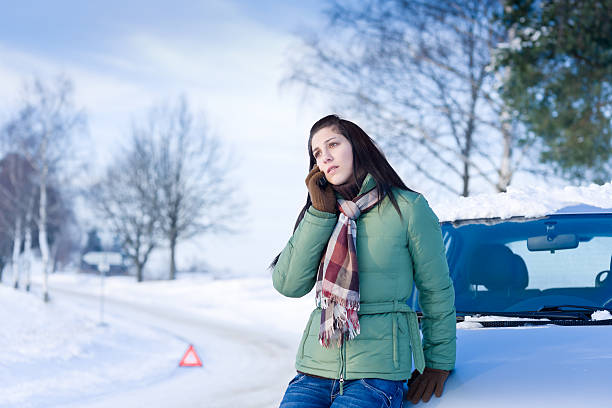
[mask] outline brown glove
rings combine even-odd
[[[336,196],[329,182],[323,189],[318,185],[318,181],[326,176],[323,173],[316,164],[306,177],[305,182],[309,192],[313,207],[318,210],[335,214],[336,212]]]
[[[407,394],[406,399],[411,400],[412,404],[417,404],[421,399],[425,402],[428,402],[434,392],[437,397],[441,397],[446,379],[449,375],[450,371],[430,368],[426,367],[421,375],[417,370],[414,370],[408,382],[409,389]]]

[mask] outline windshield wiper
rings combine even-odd
[[[485,312],[457,311],[457,322],[464,321],[466,316],[478,317],[487,316],[512,317],[517,318],[542,319],[559,320],[565,320],[569,319],[574,320],[590,320],[590,313],[587,317],[583,310],[578,313],[572,312],[555,312],[535,311],[499,312]]]
[[[556,306],[545,306],[535,311],[497,312],[483,312],[457,311],[457,321],[464,321],[464,316],[493,316],[525,318],[543,318],[553,320],[591,320],[591,316],[593,312],[600,310],[608,311],[612,313],[612,308],[576,305],[558,305]]]
[[[569,311],[589,311],[593,312],[601,310],[612,312],[612,308],[607,308],[594,306],[578,305],[557,305],[555,306],[544,306],[539,309],[538,308],[538,312],[545,312],[564,311],[568,311],[563,309],[567,308],[574,309]]]

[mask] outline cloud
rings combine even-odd
[[[8,43],[0,43],[0,89],[1,111],[10,108],[17,98],[21,80],[31,76],[51,77],[63,72],[75,81],[76,102],[87,110],[92,141],[91,158],[95,168],[92,174],[98,174],[115,156],[129,130],[131,120],[144,118],[149,107],[182,93],[186,95],[195,112],[204,112],[211,127],[240,158],[236,172],[246,200],[250,201],[248,229],[242,235],[224,238],[200,237],[179,256],[206,256],[212,265],[260,274],[289,237],[296,217],[306,195],[305,181],[307,166],[305,143],[309,126],[327,111],[321,104],[299,104],[297,95],[288,92],[281,96],[278,91],[278,83],[284,73],[284,53],[293,40],[292,35],[262,24],[237,11],[231,5],[201,23],[201,30],[191,22],[174,30],[141,23],[124,26],[98,42],[91,42],[86,49],[69,50],[59,53],[45,53]],[[239,259],[235,255],[235,250],[245,255]]]

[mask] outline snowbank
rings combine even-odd
[[[562,189],[556,188],[535,187],[519,189],[509,186],[507,192],[495,194],[481,194],[469,197],[459,197],[438,202],[431,205],[441,221],[452,221],[464,219],[491,218],[497,217],[505,219],[515,216],[537,217],[553,213],[566,207],[581,204],[607,209],[612,208],[612,181],[601,186],[593,184],[581,187],[568,186]]]

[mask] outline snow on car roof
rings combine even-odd
[[[506,193],[481,194],[468,197],[456,197],[444,201],[440,201],[431,205],[441,222],[473,219],[494,218],[507,219],[513,217],[538,217],[552,214],[585,213],[612,213],[612,181],[602,185],[592,184],[588,186],[568,186],[564,188],[552,188],[538,187],[516,188],[509,186]]]

